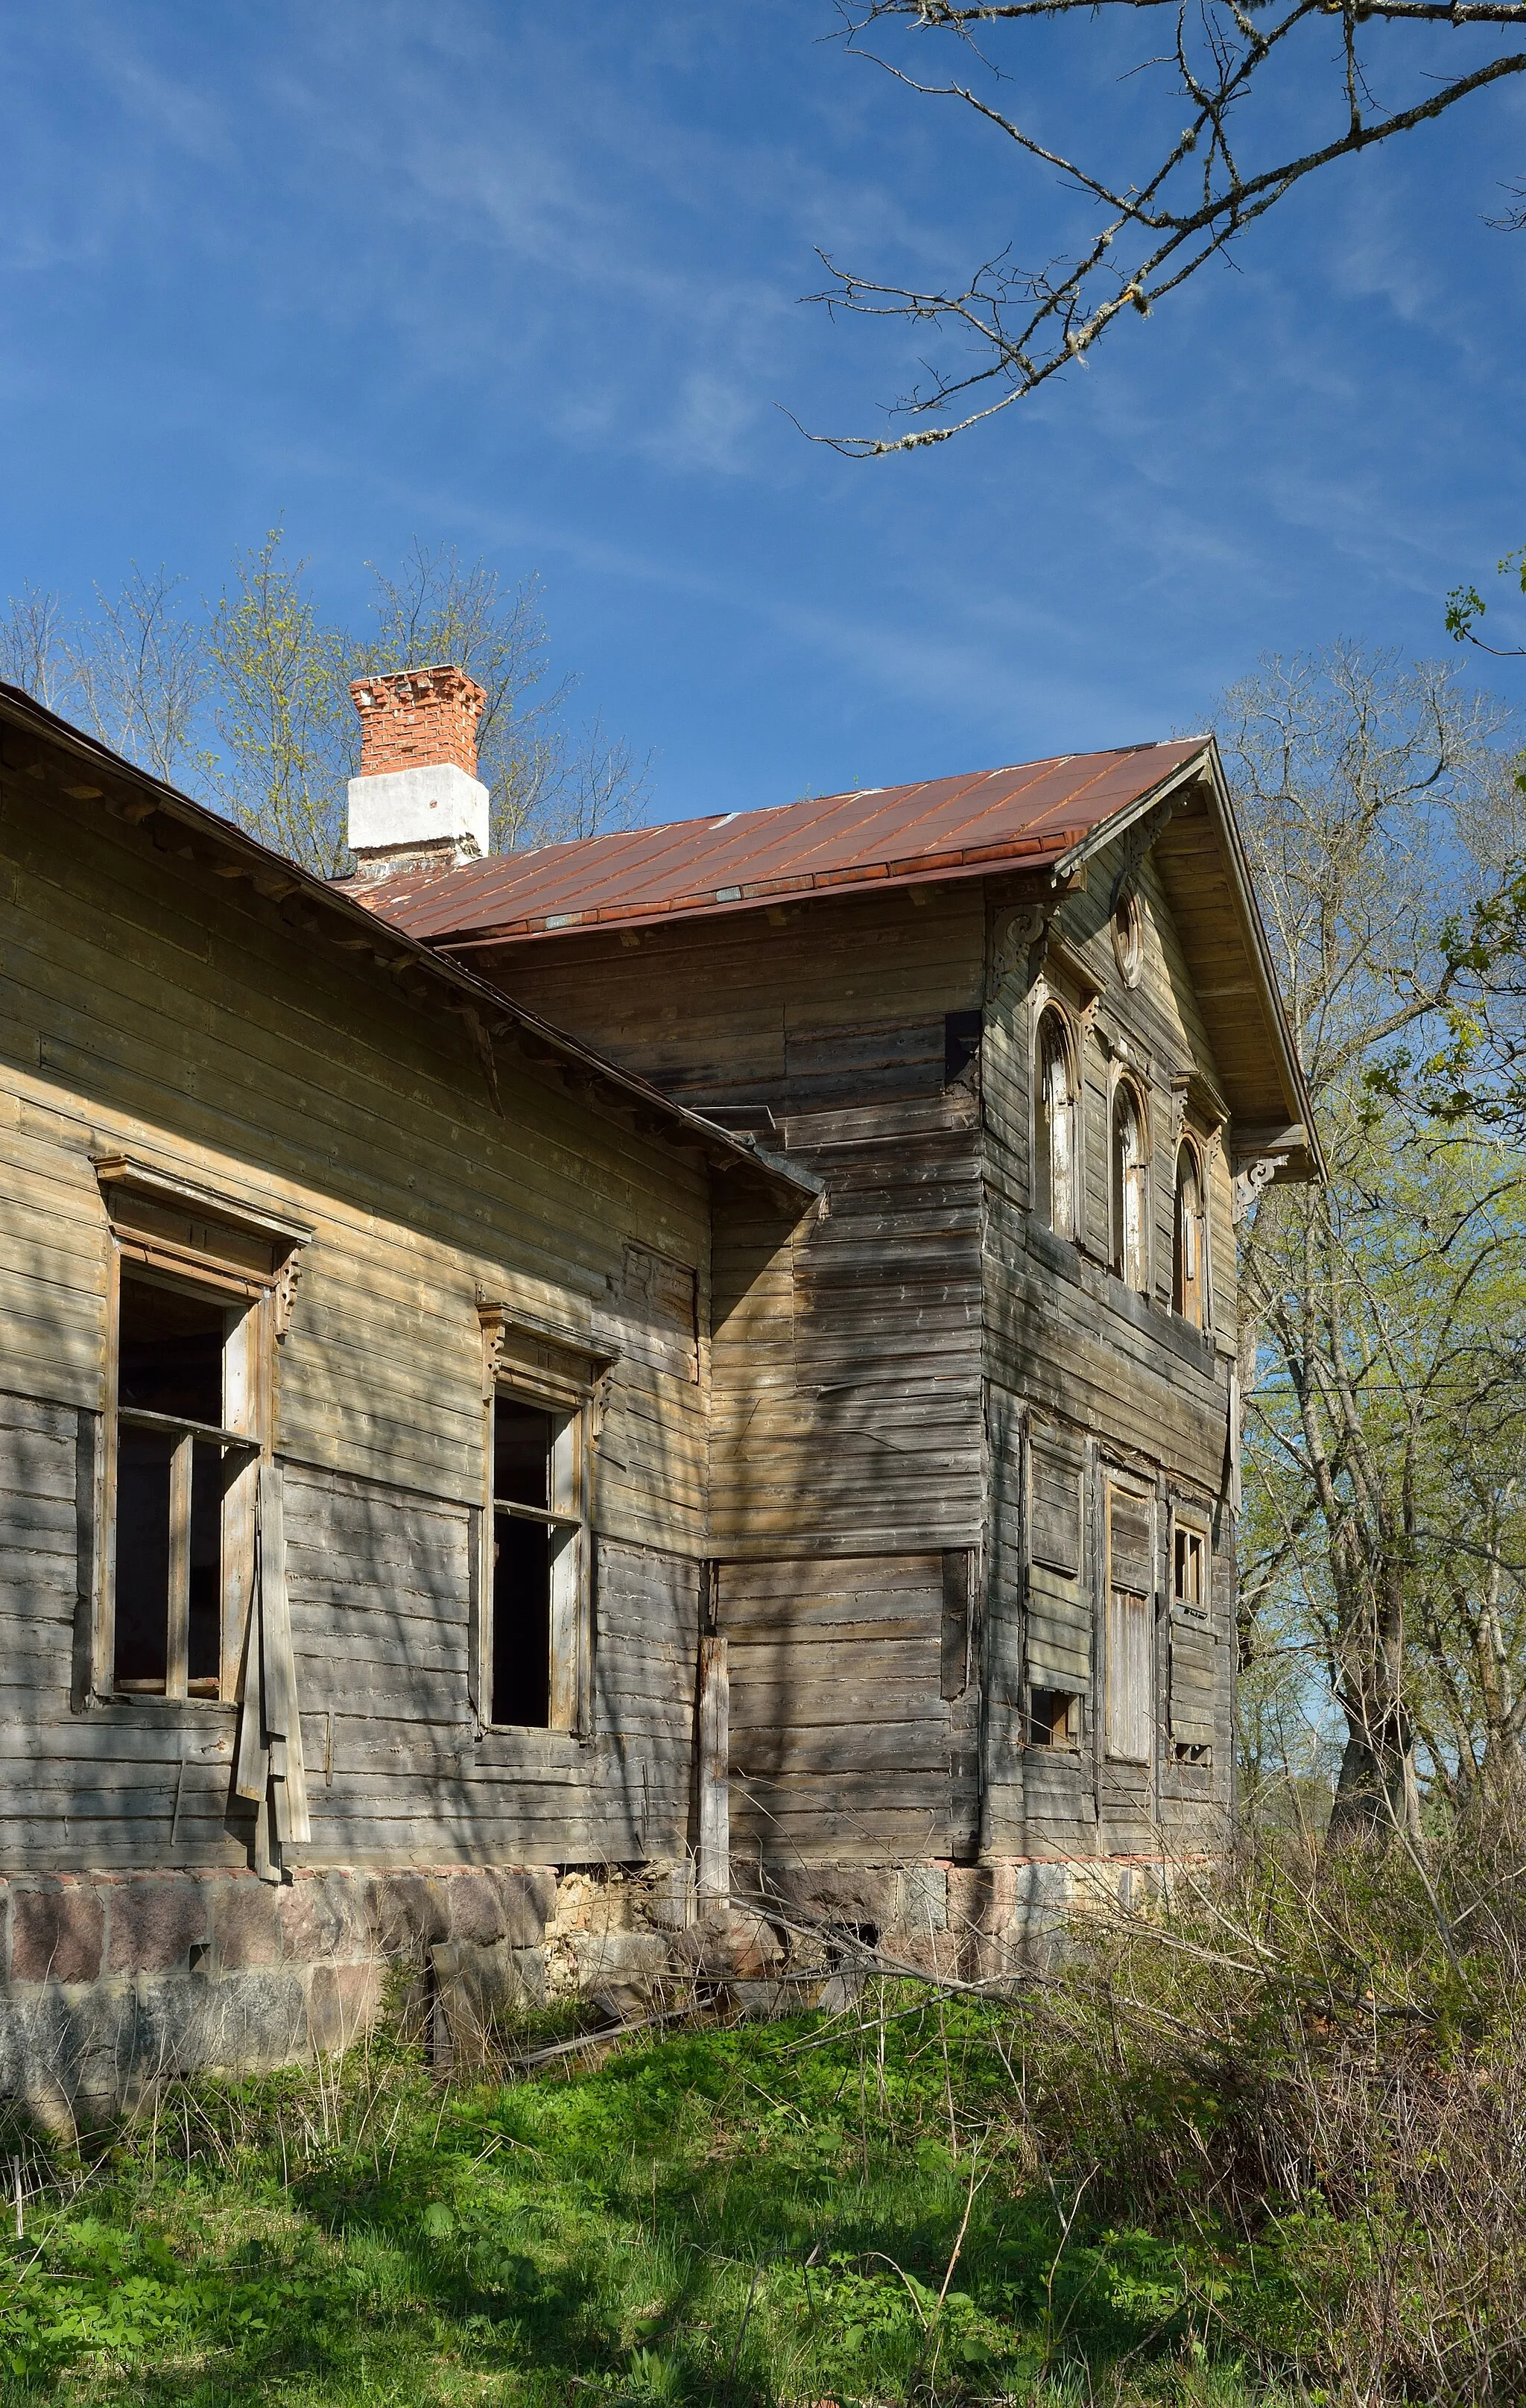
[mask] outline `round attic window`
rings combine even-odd
[[[1131,888],[1119,900],[1112,916],[1112,935],[1115,953],[1124,983],[1130,988],[1137,985],[1141,977],[1143,959],[1143,910],[1137,895]]]

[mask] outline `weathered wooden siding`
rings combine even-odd
[[[699,1570],[696,1562],[600,1541],[597,1563],[596,1705],[589,1735],[538,1730],[479,1732],[468,1703],[468,1630],[460,1601],[471,1589],[474,1514],[456,1506],[328,1474],[287,1475],[288,1572],[299,1676],[314,1833],[320,1861],[399,1865],[418,1860],[420,1831],[442,1862],[614,1862],[681,1852],[686,1841]]]
[[[957,1678],[943,1664],[944,1560],[982,1547],[980,1109],[974,1073],[950,1079],[944,1016],[979,1008],[984,969],[984,903],[972,888],[827,902],[774,915],[516,947],[490,965],[505,990],[698,1108],[767,1105],[773,1144],[824,1181],[825,1208],[790,1228],[758,1198],[718,1197],[715,1219],[710,1489],[712,1541],[730,1655],[734,1848],[770,1857],[969,1852],[976,1820],[977,1666],[962,1660]]]
[[[1166,1796],[1189,1814],[1228,1783],[1227,1739],[1207,1773],[1114,1765],[1105,1750],[1105,1606],[1096,1526],[1102,1457],[1216,1498],[1223,1478],[1234,1304],[1229,1175],[1221,1148],[1207,1154],[1214,1328],[1201,1336],[1171,1312],[1175,1113],[1186,1078],[1211,1092],[1216,1066],[1163,884],[1147,860],[1136,875],[1144,910],[1143,977],[1126,989],[1113,952],[1108,911],[1116,863],[1103,854],[1053,927],[1098,995],[1083,1053],[1081,1244],[1060,1242],[1029,1217],[1030,959],[998,960],[1021,885],[868,897],[639,933],[580,936],[505,949],[493,972],[511,992],[699,1107],[768,1106],[779,1143],[824,1179],[826,1211],[790,1232],[758,1207],[723,1210],[715,1233],[713,1396],[710,1462],[713,1548],[726,1563],[722,1595],[740,1599],[767,1559],[809,1542],[813,1558],[775,1561],[733,1661],[734,1760],[746,1778],[738,1821],[763,1848],[796,1846],[816,1808],[814,1851],[869,1848],[882,1796],[828,1684],[840,1779],[808,1769],[819,1727],[800,1704],[826,1661],[806,1614],[814,1579],[872,1590],[871,1566],[976,1547],[986,1584],[966,1702],[947,1707],[949,1830],[974,1810],[953,1768],[972,1756],[977,1716],[984,1770],[983,1843],[990,1853],[1149,1852]],[[1108,1063],[1122,1042],[1148,1091],[1152,1211],[1150,1295],[1131,1295],[1108,1268]],[[1075,1471],[1083,1539],[1073,1573],[1034,1557],[1027,1528],[1027,1421]],[[1027,1744],[1022,1700],[1036,1678],[1084,1697],[1084,1743],[1073,1752]],[[877,1694],[894,1729],[907,1710],[896,1657],[870,1645],[868,1612],[854,1670],[855,1715]],[[985,1006],[979,1071],[950,1076],[944,1016]],[[759,1621],[770,1630],[766,1702],[752,1706],[747,1666]],[[1228,1730],[1228,1650],[1215,1656],[1216,1709]],[[791,1802],[772,1826],[757,1769]],[[923,1730],[937,1727],[929,1666],[923,1666]],[[1161,1621],[1152,1658],[1163,1685],[1170,1656]],[[878,1836],[886,1850],[906,1841],[905,1816]],[[1170,1750],[1169,1698],[1161,1685],[1159,1747]],[[931,1767],[908,1765],[907,1796]]]
[[[194,1182],[312,1224],[289,1335],[278,1350],[276,1445],[293,1496],[294,1612],[315,1799],[313,1856],[575,1857],[618,1852],[683,1823],[698,1561],[705,1552],[707,1345],[687,1349],[630,1294],[626,1250],[634,1243],[696,1271],[701,1331],[709,1322],[708,1175],[701,1162],[566,1090],[555,1071],[499,1047],[496,1102],[468,1030],[432,998],[410,1003],[361,948],[345,953],[286,922],[280,905],[103,811],[9,774],[0,777],[0,1514],[7,1543],[0,1845],[9,1865],[242,1862],[243,1840],[225,1825],[233,1709],[220,1705],[111,1702],[71,1713],[77,1596],[90,1542],[89,1466],[103,1399],[108,1228],[90,1154],[125,1149]],[[481,1502],[482,1411],[478,1290],[618,1353],[604,1412],[594,1496],[604,1638],[594,1738],[470,1741],[466,1684],[469,1514]],[[642,1614],[664,1630],[643,1655]]]
[[[1038,955],[1061,999],[1090,1003],[1081,1050],[1081,1212],[1076,1243],[1059,1238],[1030,1217],[1029,1174],[1035,1013],[1029,952],[1001,951],[1008,915],[1000,906],[992,914],[993,981],[982,1052],[986,1199],[985,1357],[991,1399],[988,1420],[993,1541],[987,1615],[1010,1692],[1025,1678],[1066,1685],[1089,1671],[1086,1743],[1080,1756],[1012,1744],[996,1693],[986,1699],[987,1847],[1017,1846],[1026,1831],[1036,1853],[1156,1852],[1169,1797],[1173,1832],[1189,1839],[1210,1805],[1228,1799],[1232,1651],[1218,1632],[1210,1652],[1216,1738],[1212,1771],[1176,1770],[1171,1761],[1166,1483],[1204,1500],[1220,1501],[1226,1470],[1231,1363],[1238,1340],[1230,1181],[1222,1145],[1207,1148],[1212,1327],[1200,1334],[1172,1312],[1175,1128],[1187,1079],[1216,1086],[1217,1067],[1163,885],[1147,859],[1135,881],[1144,908],[1144,956],[1139,985],[1126,988],[1113,951],[1109,909],[1116,863],[1105,853],[1090,865],[1087,890],[1064,900],[1052,924],[1057,953]],[[1153,1664],[1157,1697],[1157,1757],[1148,1767],[1116,1761],[1106,1746],[1106,1609],[1101,1512],[1106,1464],[1144,1476],[1159,1492]],[[1121,1045],[1147,1100],[1150,1146],[1151,1258],[1148,1294],[1135,1295],[1110,1269],[1109,1071]],[[1079,1582],[1060,1582],[1021,1526],[1029,1474],[1017,1471],[1016,1430],[1023,1411],[1087,1459],[1087,1566]],[[1233,1549],[1230,1515],[1219,1510],[1223,1549]],[[1089,996],[1065,964],[1067,953],[1090,983]]]
[[[984,964],[984,902],[974,890],[920,891],[667,929],[543,942],[477,959],[510,993],[698,1108],[766,1105],[776,1121],[770,1142],[825,1181],[826,1209],[788,1231],[755,1201],[717,1206],[711,1483],[713,1545],[718,1555],[762,1555],[796,1543],[861,1554],[980,1543],[980,1124],[973,1075],[949,1082],[945,1068],[945,1014],[979,1008]]]
[[[866,1558],[791,1559],[722,1566],[718,1604],[729,1641],[733,1855],[745,1861],[944,1856],[951,1847],[953,1717],[940,1693],[944,1560],[938,1553]]]

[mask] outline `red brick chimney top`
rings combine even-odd
[[[477,773],[476,730],[486,698],[484,690],[454,665],[445,664],[359,678],[351,682],[352,699],[362,723],[361,777],[415,768],[433,768],[453,764],[474,780]]]

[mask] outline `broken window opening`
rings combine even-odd
[[[252,1431],[252,1327],[258,1309],[205,1288],[186,1289],[154,1276],[122,1272],[117,1312],[111,1687],[120,1696],[217,1699],[230,1693],[238,1602],[247,1590],[253,1526],[249,1484],[260,1449]]]
[[[1206,1541],[1203,1533],[1179,1524],[1174,1532],[1173,1554],[1173,1603],[1179,1609],[1201,1618],[1206,1618],[1208,1599],[1206,1581]]]
[[[1210,1743],[1173,1742],[1172,1762],[1178,1767],[1211,1770],[1213,1766],[1213,1750]]]
[[[1115,1094],[1112,1116],[1112,1179],[1113,1268],[1128,1286],[1141,1294],[1147,1289],[1147,1172],[1143,1107],[1130,1082],[1120,1079]]]
[[[944,1016],[944,1086],[954,1084],[971,1065],[978,1059],[983,1032],[983,1014],[979,1010],[946,1012]]]
[[[1074,1751],[1080,1748],[1082,1738],[1082,1699],[1077,1692],[1035,1686],[1029,1690],[1029,1738],[1030,1746]]]
[[[1033,1206],[1041,1221],[1061,1237],[1071,1239],[1075,1236],[1076,1141],[1075,1082],[1070,1032],[1059,1010],[1050,1005],[1040,1018],[1037,1053],[1038,1080],[1034,1129]]]
[[[580,1612],[585,1544],[582,1490],[580,1417],[526,1401],[501,1388],[492,1401],[492,1557],[488,1721],[498,1726],[569,1729],[575,1724]]]
[[[1173,1309],[1193,1326],[1202,1329],[1206,1321],[1206,1221],[1202,1173],[1196,1148],[1185,1140],[1178,1153],[1175,1182]]]

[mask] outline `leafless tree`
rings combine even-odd
[[[416,540],[396,576],[375,566],[377,633],[360,645],[353,668],[376,670],[452,660],[482,684],[487,697],[478,729],[479,773],[490,788],[491,838],[496,849],[510,850],[594,835],[632,822],[648,790],[651,758],[638,760],[628,744],[605,738],[600,720],[579,731],[569,726],[567,713],[577,680],[569,674],[553,681],[540,580],[532,573],[509,587],[486,560],[466,563],[453,545],[427,547]]]
[[[97,616],[76,630],[67,642],[72,691],[85,723],[100,739],[166,780],[182,777],[189,767],[205,767],[205,756],[196,754],[194,732],[207,673],[200,626],[178,598],[185,580],[163,566],[147,576],[135,562],[119,595],[112,598],[97,588]]]
[[[8,596],[5,618],[0,621],[0,675],[51,710],[64,712],[69,693],[71,671],[63,602],[58,594],[24,583],[20,596]]]
[[[1500,32],[1526,28],[1526,0],[836,0],[847,44],[916,94],[956,101],[1019,158],[1057,177],[1091,214],[1072,252],[1038,264],[1018,261],[1005,243],[961,280],[926,291],[882,281],[822,257],[833,281],[817,298],[836,310],[900,321],[949,338],[950,351],[892,406],[888,417],[911,423],[878,435],[814,437],[855,457],[940,443],[1011,406],[1090,351],[1123,311],[1144,313],[1216,257],[1308,176],[1437,118],[1473,94],[1526,70],[1526,49],[1499,49]],[[1138,55],[1125,72],[1147,78],[1131,115],[1138,155],[1087,157],[1041,135],[1035,109],[1008,103],[1033,27],[1080,16],[1091,41],[1123,14],[1141,18]],[[929,50],[948,58],[948,74],[918,71]],[[891,51],[871,44],[901,36],[914,46]],[[1403,82],[1398,100],[1374,98]]]

